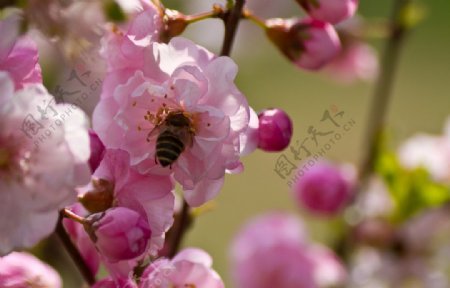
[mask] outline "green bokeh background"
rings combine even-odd
[[[306,138],[308,126],[318,124],[324,110],[334,104],[345,112],[346,119],[353,119],[356,124],[330,151],[327,156],[332,161],[357,163],[365,149],[362,145],[373,85],[369,83],[357,83],[350,85],[339,84],[323,74],[300,71],[283,58],[279,52],[265,39],[263,32],[256,29],[251,30],[245,34],[251,25],[244,22],[241,26],[239,41],[247,41],[246,46],[239,42],[232,56],[239,65],[237,85],[248,98],[249,102],[256,111],[269,107],[279,107],[285,110],[292,118],[294,125],[294,140]],[[427,8],[427,17],[408,37],[401,58],[387,120],[393,147],[408,137],[420,131],[436,134],[441,132],[445,119],[450,113],[450,0],[422,0],[420,3]],[[281,153],[267,153],[257,151],[244,159],[245,170],[241,175],[227,175],[224,188],[215,202],[215,208],[196,219],[192,228],[187,234],[183,245],[203,248],[211,254],[214,260],[214,267],[224,279],[227,287],[232,287],[229,270],[229,246],[234,236],[247,220],[257,215],[276,210],[290,211],[304,218],[307,224],[311,227],[312,239],[328,242],[332,225],[329,219],[314,219],[302,213],[293,200],[285,180],[281,179],[274,171],[274,166]],[[394,0],[361,0],[359,11],[361,15],[370,19],[388,18]],[[69,262],[54,258],[49,261],[60,269],[67,280],[65,287],[78,287],[79,279]],[[276,0],[282,5],[291,5],[288,15],[300,15],[301,11],[293,4],[294,0]],[[187,1],[164,1],[166,6],[184,11]],[[46,245],[39,255],[59,253],[53,245]],[[381,54],[384,42],[379,39],[371,42]],[[199,42],[214,50],[217,46],[211,45],[209,39],[200,39]],[[223,31],[219,30],[214,34],[220,42]],[[187,35],[192,35],[196,31],[189,29]],[[292,155],[287,150],[286,155],[292,159]],[[194,25],[209,25],[200,23]]]
[[[238,86],[245,94],[256,111],[269,107],[279,107],[287,111],[292,118],[294,125],[293,139],[304,139],[307,135],[307,127],[318,124],[324,110],[334,104],[346,112],[346,117],[354,119],[357,124],[329,151],[328,158],[334,161],[357,163],[364,151],[363,140],[373,88],[371,83],[358,83],[351,85],[341,85],[320,74],[300,71],[284,59],[278,51],[266,41],[262,32],[256,30],[251,39],[252,45],[244,47],[253,51],[233,58],[239,63]],[[427,9],[427,17],[408,37],[400,62],[387,121],[394,146],[411,135],[420,131],[431,133],[441,133],[444,122],[450,111],[450,1],[444,0],[420,1]],[[228,260],[230,243],[245,221],[253,217],[269,211],[279,210],[290,211],[304,217],[312,229],[312,238],[321,241],[326,241],[329,237],[329,219],[312,219],[306,215],[301,214],[290,193],[289,186],[273,170],[279,153],[266,153],[257,151],[244,159],[245,171],[239,175],[229,175],[226,179],[225,185],[216,202],[216,208],[196,220],[193,228],[187,235],[184,245],[201,247],[210,253],[214,259],[214,267],[223,277],[228,287],[232,287]],[[388,18],[394,0],[369,1],[361,0],[359,11],[361,15],[370,19]],[[375,40],[372,44],[381,52],[384,44],[383,40]],[[287,150],[286,155],[292,159],[292,155]],[[289,0],[279,1],[281,5]],[[291,16],[295,14],[298,10],[293,10]]]

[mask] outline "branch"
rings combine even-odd
[[[367,147],[366,153],[363,157],[360,168],[360,178],[362,182],[365,182],[374,169],[375,162],[379,155],[378,146],[380,137],[385,120],[389,102],[392,95],[392,89],[397,68],[400,54],[405,34],[406,28],[401,18],[405,8],[410,2],[410,0],[396,0],[394,4],[394,8],[391,20],[391,29],[390,36],[388,40],[382,60],[381,69],[376,83],[371,105],[367,129],[367,133],[365,137],[365,145],[362,147]]]
[[[243,8],[246,0],[236,0],[232,10],[225,19],[225,32],[222,49],[221,54],[223,56],[229,56],[232,48],[236,33],[242,14]]]
[[[182,241],[182,239],[189,226],[191,222],[189,211],[189,206],[185,200],[183,204],[182,210],[173,227],[173,234],[171,239],[169,248],[168,257],[173,258],[176,254],[178,251]]]
[[[94,275],[92,275],[91,271],[85,262],[77,248],[73,243],[70,238],[63,226],[62,221],[64,217],[64,212],[61,212],[57,224],[56,233],[61,241],[64,247],[76,265],[85,280],[90,286],[95,284],[96,280]]]

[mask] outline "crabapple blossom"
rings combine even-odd
[[[90,145],[91,152],[89,160],[89,164],[92,172],[93,172],[97,169],[100,164],[102,159],[103,159],[105,152],[105,147],[101,141],[96,133],[91,129],[89,129],[89,133]]]
[[[446,123],[443,135],[438,135],[438,136],[421,133],[413,136],[404,142],[400,147],[398,151],[399,159],[401,164],[408,169],[412,169],[420,167],[424,167],[432,176],[437,181],[450,182],[450,117]]]
[[[310,212],[323,215],[333,215],[339,212],[351,198],[353,189],[354,170],[347,169],[343,167],[339,167],[329,163],[321,162],[323,163],[318,163],[307,171],[304,176],[299,179],[293,186],[293,192],[295,197],[300,205]]]
[[[162,287],[160,288],[179,287],[213,288],[223,288],[224,284],[218,274],[211,268],[212,264],[212,259],[205,251],[195,248],[186,248],[178,253],[172,260],[164,259],[160,259],[149,265],[143,273],[139,287],[139,288]]]
[[[359,79],[367,81],[374,79],[378,72],[378,61],[375,50],[371,46],[361,42],[353,42],[355,43],[344,44],[341,52],[326,67],[328,73],[334,78],[344,83],[350,83]]]
[[[147,248],[151,250],[153,254],[163,247],[165,233],[171,226],[173,222],[174,200],[173,187],[173,183],[169,176],[162,176],[149,174],[143,175],[139,173],[129,165],[129,156],[126,151],[114,150],[107,150],[103,159],[98,168],[93,175],[91,184],[80,189],[80,199],[84,206],[91,212],[100,213],[105,211],[110,208],[116,208],[120,207],[132,210],[139,214],[148,224],[151,235]]]
[[[270,40],[279,48],[281,52],[297,66],[304,69],[311,70],[316,70],[328,63],[337,55],[341,49],[340,41],[337,33],[331,24],[319,20],[311,19],[270,19],[266,21],[266,33]]]
[[[130,153],[130,163],[141,173],[172,175],[183,186],[185,200],[192,206],[198,206],[215,197],[223,185],[225,172],[235,172],[241,170],[240,155],[242,143],[241,138],[245,133],[249,123],[249,108],[246,99],[233,83],[237,70],[236,64],[229,57],[217,57],[205,49],[185,39],[176,37],[167,44],[152,42],[138,46],[126,37],[119,38],[118,43],[110,43],[107,55],[114,55],[114,60],[105,79],[101,99],[94,112],[93,119],[94,129],[107,148],[120,148]],[[156,141],[166,118],[174,113],[178,113],[187,124],[184,128],[184,135],[190,135],[178,157],[169,167],[162,167],[156,158]]]
[[[0,192],[0,254],[4,255],[15,248],[32,246],[48,235],[54,230],[58,217],[58,210],[75,202],[76,198],[75,186],[84,185],[89,181],[89,167],[87,163],[90,154],[86,117],[77,107],[61,104],[55,104],[54,99],[42,85],[28,84],[22,89],[14,92],[14,83],[8,73],[0,72]]]
[[[358,4],[358,0],[296,0],[305,10],[312,18],[333,24],[336,24],[353,16],[357,10]]]
[[[259,113],[259,122],[258,137],[259,135],[258,147],[264,151],[275,152],[284,150],[289,144],[292,136],[293,131],[292,122],[288,115],[284,111],[280,109],[266,109]]]
[[[339,259],[327,248],[318,244],[310,244],[302,224],[297,218],[284,213],[278,212],[260,216],[245,225],[234,240],[231,249],[232,275],[236,288],[266,288],[281,287],[285,288],[314,287],[333,287],[343,283],[346,277],[346,273]]]
[[[116,262],[124,260],[129,260],[137,257],[144,253],[147,247],[148,241],[151,236],[151,231],[146,219],[137,212],[127,208],[121,207],[111,208],[104,212],[90,215],[86,220],[85,228],[100,253],[110,262]]]
[[[128,278],[124,278],[114,279],[110,277],[101,280],[95,283],[92,287],[93,288],[137,288],[138,286],[132,279]]]
[[[5,288],[35,287],[58,288],[62,287],[61,283],[61,279],[58,273],[50,266],[42,262],[33,255],[23,252],[13,252],[4,257],[0,257],[0,287]]]
[[[13,81],[16,90],[22,88],[25,84],[42,82],[41,69],[38,63],[38,52],[35,43],[27,36],[19,36],[22,17],[18,12],[15,11],[11,13],[4,19],[0,21],[0,34],[2,38],[0,42],[0,71],[5,71],[9,73]]]

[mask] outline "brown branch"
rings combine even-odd
[[[243,8],[246,0],[236,0],[233,8],[225,19],[225,31],[222,49],[221,56],[229,56],[234,42],[235,37],[242,14]]]
[[[90,285],[95,284],[96,280],[94,275],[93,275],[76,246],[74,245],[62,224],[62,222],[64,215],[62,211],[58,220],[56,232],[64,247],[76,265],[86,282]]]
[[[400,54],[406,30],[406,28],[401,18],[405,7],[409,4],[410,0],[395,0],[393,12],[391,19],[391,29],[390,36],[388,40],[382,60],[380,72],[375,87],[373,95],[367,128],[367,133],[365,137],[364,147],[367,147],[363,156],[360,168],[360,178],[362,182],[365,182],[374,169],[375,162],[379,155],[378,147],[388,108],[389,103],[392,95],[392,89],[397,68]]]
[[[175,256],[179,249],[184,235],[190,225],[191,221],[189,211],[189,206],[186,201],[185,202],[184,200],[183,205],[181,212],[176,219],[173,227],[169,249],[168,256],[169,257],[171,258]]]

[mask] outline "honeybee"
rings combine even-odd
[[[148,138],[152,137],[153,135],[158,134],[156,141],[156,146],[155,163],[159,163],[163,167],[170,166],[176,161],[187,146],[191,147],[193,144],[194,132],[192,128],[192,124],[190,118],[182,111],[170,111],[165,118],[155,125],[155,127],[149,134]]]

